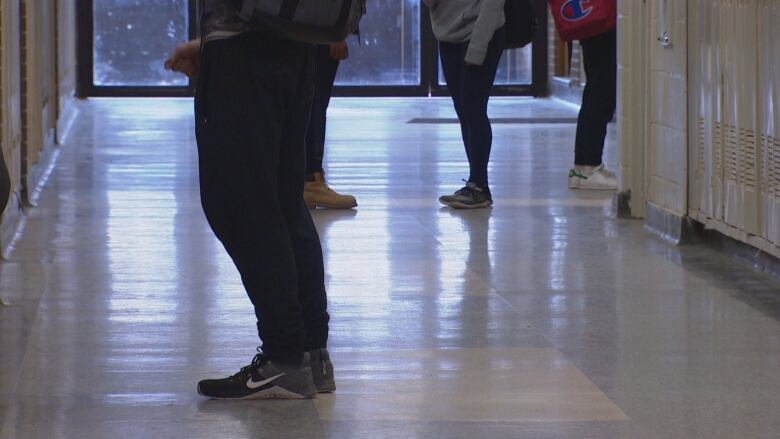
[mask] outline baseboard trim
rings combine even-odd
[[[694,221],[689,217],[680,215],[669,211],[658,206],[652,203],[647,203],[647,209],[645,221],[645,228],[651,232],[676,245],[685,245],[700,242],[703,229],[703,225]]]
[[[707,226],[703,223],[689,216],[682,216],[668,211],[649,202],[647,206],[646,229],[660,236],[664,239],[676,245],[696,244],[703,245],[748,264],[757,270],[780,279],[780,258],[757,247],[729,236],[718,230]]]
[[[21,198],[18,193],[12,193],[4,213],[0,217],[0,259],[7,259],[9,253],[12,249],[21,227],[24,216]]]
[[[70,135],[72,128],[80,112],[75,98],[71,98],[62,104],[61,109],[60,116],[57,122],[57,129],[56,138],[57,144],[61,145],[66,142],[67,137]]]
[[[754,246],[731,237],[715,229],[707,228],[703,230],[703,240],[707,246],[726,254],[728,254],[744,262],[749,264],[755,269],[780,279],[780,258],[766,252]]]
[[[631,210],[630,204],[631,198],[631,192],[632,191],[628,190],[623,192],[615,192],[612,199],[612,213],[614,217],[622,219],[636,219],[637,217],[633,216]]]
[[[34,165],[30,168],[26,181],[26,190],[24,196],[24,202],[27,206],[36,207],[41,193],[56,163],[59,156],[59,147],[56,145],[54,129],[46,138],[43,149],[40,154],[38,163]]]

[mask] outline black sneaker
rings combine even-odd
[[[304,361],[299,365],[289,365],[273,362],[266,358],[263,353],[259,353],[254,358],[251,364],[242,368],[237,374],[221,379],[202,380],[198,384],[198,394],[214,399],[306,399],[314,397],[317,392],[309,365],[310,359],[308,354],[304,354]]]
[[[490,207],[493,203],[492,196],[488,187],[481,188],[472,182],[467,182],[466,186],[451,195],[440,196],[439,200],[442,204],[458,209],[470,209]]]
[[[330,359],[328,350],[324,348],[307,352],[310,357],[310,362],[309,362],[312,372],[314,383],[317,389],[318,393],[330,393],[335,391],[336,387],[333,364]]]

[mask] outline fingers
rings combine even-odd
[[[189,42],[179,45],[170,57],[165,61],[164,66],[167,70],[183,73],[191,77],[197,73],[200,53],[200,40],[193,40]]]
[[[348,46],[346,42],[339,43],[329,45],[330,51],[330,56],[335,60],[342,60],[347,59],[349,55],[349,51]]]
[[[168,70],[184,74],[189,77],[194,77],[198,70],[198,63],[196,59],[182,58],[174,56],[165,62],[165,68]]]
[[[193,61],[189,60],[182,60],[175,64],[174,70],[178,72],[182,73],[190,77],[194,76],[197,72],[197,65]]]

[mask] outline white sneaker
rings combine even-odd
[[[614,173],[606,169],[603,164],[588,173],[581,172],[571,168],[569,175],[569,189],[594,190],[617,190],[617,178]]]

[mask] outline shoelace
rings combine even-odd
[[[468,185],[468,181],[464,179],[462,179],[462,181],[467,184],[462,188],[460,189],[455,192],[456,195],[466,195],[470,194],[472,190]]]
[[[247,377],[252,376],[254,372],[255,372],[268,362],[268,359],[264,353],[260,351],[260,348],[258,348],[258,353],[254,357],[250,364],[241,368],[240,371],[231,377],[233,380],[238,379],[243,382]]]

